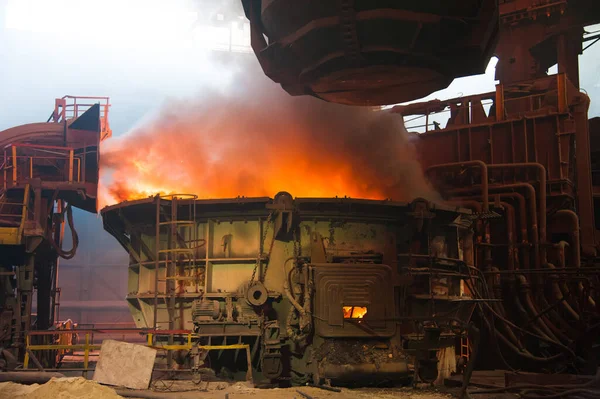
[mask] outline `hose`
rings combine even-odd
[[[283,269],[285,278],[284,283],[284,291],[288,299],[293,306],[289,311],[286,320],[286,333],[294,342],[298,342],[304,339],[312,329],[312,319],[310,314],[311,304],[312,282],[308,274],[308,265],[304,265],[307,269],[305,275],[305,283],[303,301],[303,306],[298,302],[291,291],[289,283],[292,272],[297,268],[293,267],[288,274],[285,267],[290,260],[295,260],[295,257],[290,257],[283,264]],[[295,310],[299,313],[299,332],[296,332],[292,326],[292,322]]]
[[[566,298],[558,282],[554,279],[550,281],[552,285],[551,287],[553,296],[555,300],[561,302],[561,306],[565,309],[566,313],[570,315],[575,321],[579,321],[580,317],[578,313],[571,307]],[[548,262],[547,267],[553,269],[557,269],[554,265]],[[551,274],[550,277],[554,277]]]
[[[519,392],[521,398],[528,399],[552,399],[566,397],[580,396],[585,397],[600,398],[600,392],[597,388],[600,381],[600,370],[596,375],[594,379],[582,384],[564,385],[548,385],[526,384],[522,384],[501,388],[479,390],[470,392],[470,394],[488,394],[510,392]],[[537,393],[537,395],[531,395],[531,393]]]
[[[480,312],[489,330],[490,329],[494,328],[494,333],[515,353],[530,360],[538,362],[545,362],[555,360],[567,354],[576,359],[574,351],[563,344],[539,335],[535,334],[516,325],[496,312],[491,305],[483,301],[483,305],[496,317],[513,328],[540,340],[547,342],[562,349],[564,353],[545,358],[537,357],[527,352],[522,352],[515,346],[511,344],[509,339],[495,329],[492,322],[491,324],[480,305]],[[480,292],[467,279],[465,281],[468,287],[479,299],[484,299]],[[484,277],[482,274],[480,281],[482,282],[484,291],[487,292],[487,285]],[[482,272],[477,269],[480,274]]]
[[[66,214],[67,223],[71,232],[72,242],[72,248],[69,250],[64,250],[56,243],[55,239],[52,235],[52,231],[56,231],[58,228],[58,224],[55,223],[53,229],[49,229],[47,238],[50,243],[60,257],[64,259],[72,259],[76,254],[77,249],[79,244],[79,238],[76,230],[74,224],[71,204],[67,204],[61,213],[62,217]]]
[[[295,257],[290,257],[284,261],[283,266],[282,265],[285,278],[283,286],[285,294],[287,298],[297,311],[303,314],[304,310],[303,308],[294,297],[290,289],[289,280],[291,273],[294,269],[294,266],[289,273],[286,270],[286,264],[291,260],[295,260]]]

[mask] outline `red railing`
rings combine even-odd
[[[40,178],[44,181],[66,182],[70,183],[82,181],[82,155],[75,155],[74,148],[54,146],[36,145],[20,143],[18,144],[10,144],[4,147],[3,170],[3,185],[4,189],[22,185],[34,178]]]
[[[568,113],[568,100],[578,92],[563,72],[533,81],[520,82],[509,85],[497,84],[495,92],[444,100],[438,100],[391,107],[391,112],[401,114],[405,119],[405,127],[409,132],[423,133],[463,126],[485,125],[510,119],[538,113],[544,113],[549,107],[561,113]]]
[[[109,97],[83,96],[75,96],[67,95],[55,100],[55,109],[49,121],[59,122],[77,118],[94,105],[99,104],[100,108],[100,139],[101,141],[111,136],[112,132],[110,128],[108,114],[109,116],[110,101]]]

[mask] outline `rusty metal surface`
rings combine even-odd
[[[480,307],[481,322],[489,335],[488,355],[502,351],[502,358],[486,356],[488,367],[516,367],[534,370],[545,367],[551,370],[595,370],[596,339],[591,337],[600,317],[596,305],[598,300],[597,237],[592,190],[591,160],[597,159],[597,152],[590,148],[590,131],[596,125],[587,121],[588,98],[571,83],[565,73],[533,80],[497,85],[497,92],[461,99],[413,104],[392,109],[406,117],[422,116],[412,129],[423,132],[416,136],[422,164],[432,182],[449,202],[472,208],[477,215],[488,206],[499,217],[478,220],[475,230],[475,265],[487,281],[487,293],[478,292],[488,299],[498,298],[501,302]]]
[[[394,317],[394,303],[392,269],[387,265],[374,265],[367,268],[360,264],[324,264],[311,264],[314,268],[315,290],[314,306],[315,330],[318,334],[326,338],[337,337],[368,337],[374,333],[381,337],[392,336],[395,332],[395,322],[385,320]],[[364,321],[370,325],[366,332],[359,323],[349,323],[334,305],[339,303],[348,303],[354,306],[365,306],[368,310],[370,304],[378,304],[375,308],[371,308],[364,317]],[[371,319],[376,321],[370,323]]]
[[[2,337],[2,346],[8,348],[17,354],[23,355],[22,343],[26,333],[33,329],[46,329],[53,325],[58,312],[59,290],[57,285],[58,273],[58,257],[71,258],[75,255],[78,244],[78,236],[74,226],[72,206],[91,212],[97,212],[97,194],[99,175],[99,143],[111,135],[108,120],[109,99],[105,97],[101,98],[67,96],[56,100],[54,111],[46,123],[33,123],[15,127],[0,132],[2,167],[0,191],[0,227],[1,241],[0,282],[2,297],[0,307],[4,319],[11,318],[10,327]],[[63,249],[64,224],[69,224],[72,236],[72,249]],[[37,291],[37,316],[32,318],[33,291]],[[53,361],[52,356],[41,359],[46,366],[51,365]],[[103,101],[102,109],[94,100]]]
[[[566,73],[571,82],[579,88],[579,74],[577,57],[582,51],[583,27],[600,22],[600,10],[594,0],[545,0],[541,1],[521,0],[500,1],[500,23],[499,36],[496,54],[499,58],[496,76],[500,81],[507,84],[531,79],[544,77],[548,68],[558,63],[559,72]]]
[[[495,0],[467,1],[440,4],[415,2],[363,1],[351,0],[337,1],[242,0],[246,15],[250,21],[252,47],[265,73],[292,95],[312,95],[327,101],[356,105],[373,105],[397,103],[421,97],[446,87],[456,77],[483,73],[492,53],[498,30],[498,6]]]
[[[598,300],[597,220],[600,204],[596,169],[600,158],[597,143],[598,121],[588,121],[589,98],[579,91],[578,55],[582,50],[582,26],[600,21],[600,11],[593,0],[482,0],[433,5],[429,1],[400,6],[386,1],[339,1],[242,0],[251,25],[252,46],[266,74],[293,95],[311,95],[337,103],[371,105],[411,100],[446,86],[452,78],[482,71],[497,41],[499,87],[494,93],[394,107],[392,112],[423,117],[414,127],[423,166],[448,205],[340,199],[245,198],[205,200],[155,197],[118,204],[103,210],[104,226],[130,254],[128,305],[138,326],[196,330],[210,344],[252,345],[252,359],[267,378],[290,378],[283,370],[295,369],[303,380],[311,377],[316,383],[341,364],[351,364],[357,370],[350,375],[372,374],[373,353],[390,352],[389,366],[406,354],[418,359],[415,365],[435,364],[435,350],[462,333],[473,311],[477,309],[482,329],[488,332],[485,359],[496,358],[502,367],[591,372],[597,365]],[[0,133],[4,149],[4,186],[7,212],[19,216],[22,208],[32,208],[24,225],[27,259],[5,249],[6,260],[20,259],[18,272],[2,272],[4,286],[17,274],[19,307],[11,303],[1,320],[17,319],[16,336],[29,327],[33,281],[52,281],[52,265],[33,261],[34,250],[50,259],[57,257],[45,244],[39,222],[52,215],[41,213],[58,192],[61,200],[95,211],[98,141],[110,136],[107,98],[101,98],[97,119],[81,113],[91,99],[66,96],[56,101],[51,123],[26,125]],[[336,363],[324,364],[310,353],[326,346],[325,340],[346,336],[361,340],[360,334],[377,340],[360,347],[340,347]],[[53,160],[54,175],[43,175],[42,146],[58,146],[74,153]],[[342,311],[345,299],[354,298],[351,306],[370,308],[363,320],[347,320]],[[212,358],[217,364],[243,362],[238,353]],[[301,359],[285,357],[289,347],[300,347]],[[37,299],[51,296],[52,286],[42,285]],[[559,75],[546,77],[546,68],[558,62]],[[75,159],[88,170],[81,179],[75,171]],[[51,225],[56,236],[66,212]],[[187,362],[170,353],[167,364]],[[0,222],[15,230],[15,222],[4,216]],[[431,367],[419,370],[418,375],[431,377]],[[38,147],[15,145],[14,137]],[[97,155],[84,161],[79,156],[89,151]],[[331,279],[323,278],[323,270],[332,270]],[[49,319],[42,309],[38,319]]]
[[[375,381],[406,373],[406,364],[416,358],[427,358],[440,347],[452,345],[453,339],[464,331],[472,310],[471,299],[459,281],[471,278],[463,263],[470,258],[470,228],[472,212],[450,205],[438,205],[421,200],[409,203],[341,198],[295,198],[280,192],[274,199],[254,198],[207,200],[166,198],[156,197],[102,209],[105,227],[130,254],[128,303],[138,327],[193,329],[207,345],[250,344],[254,366],[268,379],[311,379],[316,383],[329,376],[320,373],[330,364],[356,366],[355,377],[369,376]],[[232,354],[210,354],[210,365],[225,364],[229,367],[244,367],[244,358]],[[361,366],[365,362],[391,363],[389,371],[377,372]],[[343,306],[365,307],[361,316],[344,315]],[[164,361],[173,367],[183,359],[168,355]],[[298,347],[300,356],[286,356],[288,347]],[[424,327],[440,331],[431,337],[422,331]],[[356,346],[343,346],[348,339],[358,340]],[[347,382],[348,373],[332,377]],[[331,354],[327,358],[317,354],[325,349]],[[413,279],[402,278],[412,273]]]
[[[305,2],[242,0],[246,15],[251,24],[251,41],[252,47],[266,75],[279,84],[291,95],[312,95],[328,101],[356,105],[394,104],[419,98],[446,87],[454,78],[483,72],[491,54],[498,56],[497,78],[506,84],[544,77],[549,67],[558,63],[559,72],[566,73],[575,86],[580,87],[577,56],[582,51],[583,27],[600,21],[600,12],[594,0],[541,0],[464,1],[440,4],[412,2],[399,4],[385,1],[309,1]]]

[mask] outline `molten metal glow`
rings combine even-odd
[[[344,306],[343,308],[344,318],[347,319],[362,319],[367,313],[367,307],[351,306]]]
[[[104,192],[100,199],[102,206],[122,201],[139,199],[158,194],[184,193],[195,194],[200,198],[223,198],[271,196],[282,190],[299,197],[345,197],[409,201],[417,197],[432,199],[434,195],[424,178],[410,138],[404,129],[401,117],[364,108],[355,108],[326,103],[315,99],[292,97],[271,82],[247,82],[242,79],[231,86],[237,90],[234,94],[206,93],[201,99],[173,102],[151,121],[121,136],[106,141],[101,151]]]

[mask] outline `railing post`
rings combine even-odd
[[[566,113],[568,110],[567,89],[566,78],[566,74],[560,73],[555,76],[557,76],[557,89],[558,105],[558,109],[559,113]]]
[[[26,336],[26,344],[25,348],[26,348],[23,365],[23,369],[27,369],[29,364],[29,359],[30,359],[28,350],[30,346],[30,336],[28,333]]]
[[[252,360],[250,348],[250,345],[246,344],[245,347],[247,359],[247,367],[246,380],[250,382],[252,382],[253,378],[252,373]]]
[[[5,148],[4,151],[4,155],[3,170],[4,178],[3,187],[5,191],[7,188],[7,165],[8,167],[7,160],[7,152]]]
[[[79,183],[80,181],[81,183],[81,159],[79,158],[74,158],[74,162],[75,162],[77,166],[76,170],[75,181]]]
[[[17,149],[15,145],[12,146],[13,170],[13,186],[16,186],[17,184]]]
[[[151,347],[152,345],[153,347],[153,335],[152,333],[148,333],[147,336],[147,346]]]
[[[30,162],[29,163],[30,169],[29,178],[32,179],[33,177],[33,156],[30,156],[29,158]]]
[[[70,151],[69,149],[69,169],[68,182],[71,183],[73,182],[73,168],[74,156],[74,152],[72,148]]]
[[[504,120],[504,94],[503,85],[499,83],[496,87],[496,96],[495,100],[496,112],[496,121],[500,121]]]
[[[85,146],[83,152],[82,157],[78,159],[80,159],[81,179],[79,180],[85,182],[86,180],[86,168],[85,170],[86,160],[87,146]]]
[[[85,337],[84,357],[84,370],[83,375],[87,380],[88,373],[87,368],[88,370],[89,356],[89,348],[90,350],[89,343],[89,337],[90,339],[89,333],[86,332]]]

